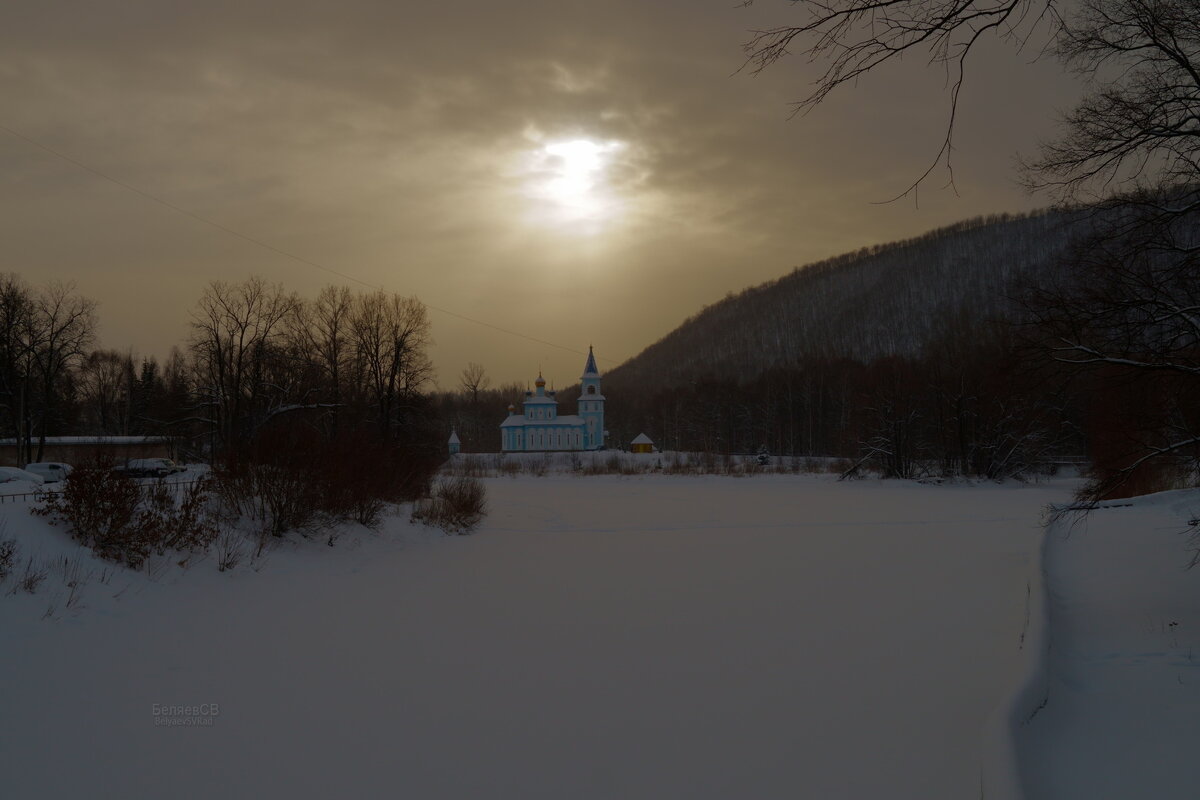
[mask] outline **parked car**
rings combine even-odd
[[[8,483],[16,481],[22,481],[37,485],[43,484],[44,480],[40,475],[15,467],[0,467],[0,483]]]
[[[149,477],[160,478],[184,470],[183,466],[176,463],[170,459],[162,458],[145,458],[141,459],[129,459],[124,466],[116,468],[130,477],[140,478]]]
[[[74,469],[71,465],[60,462],[35,462],[25,465],[24,470],[39,476],[47,483],[60,482]]]

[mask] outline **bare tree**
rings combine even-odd
[[[1045,145],[1040,157],[1025,166],[1026,183],[1033,189],[1053,189],[1067,199],[1105,199],[1115,191],[1126,201],[1131,195],[1158,194],[1162,188],[1175,187],[1176,192],[1160,210],[1179,213],[1196,207],[1195,185],[1200,175],[1200,4],[1195,0],[1083,0],[1067,25],[1062,26],[1055,48],[1056,55],[1085,80],[1089,90],[1079,105],[1065,116],[1062,137]],[[1193,188],[1184,198],[1177,193],[1180,186]]]
[[[433,374],[433,366],[427,351],[430,342],[430,324],[426,307],[418,300],[380,291],[357,297],[351,320],[355,362],[360,380],[375,407],[378,426],[385,439],[391,438],[410,403]]]
[[[1052,0],[792,0],[810,13],[803,23],[758,30],[746,44],[747,65],[756,73],[794,52],[823,67],[810,92],[795,104],[796,112],[809,111],[837,89],[905,56],[919,55],[948,72],[948,115],[945,136],[932,163],[901,195],[913,192],[941,163],[951,170],[955,113],[970,54],[987,37],[998,38],[1019,49],[1034,41],[1044,43],[1038,54],[1053,56],[1075,72],[1087,89],[1083,101],[1065,116],[1062,137],[1045,145],[1039,157],[1026,163],[1025,180],[1031,188],[1055,188],[1068,200],[1180,183],[1194,184],[1200,175],[1198,107],[1200,103],[1200,6],[1197,0],[1084,0],[1066,7]]]
[[[1200,391],[1200,255],[1194,247],[1197,233],[1192,213],[1165,222],[1157,213],[1135,205],[1107,213],[1115,219],[1081,243],[1062,279],[1029,289],[1027,303],[1036,340],[1053,359],[1073,371],[1087,375],[1093,387],[1094,418],[1104,418],[1105,424],[1093,427],[1091,438],[1097,477],[1080,495],[1088,503],[1120,494],[1152,490],[1172,475],[1195,474],[1200,465],[1200,421],[1193,412],[1195,395]],[[1113,397],[1130,396],[1120,409],[1108,408]],[[1159,475],[1159,481],[1146,477],[1151,471]],[[1131,393],[1127,387],[1136,384],[1138,391]]]
[[[486,375],[485,369],[482,365],[475,362],[469,362],[467,367],[462,370],[459,383],[460,389],[469,400],[470,417],[467,423],[470,429],[459,432],[466,434],[471,446],[478,448],[484,423],[480,399],[481,392],[485,392],[491,384],[491,378]]]
[[[18,451],[17,458],[22,463],[32,460],[29,448],[31,385],[33,370],[33,351],[30,336],[33,331],[32,317],[34,309],[31,291],[16,274],[0,274],[0,390],[8,416],[8,430],[16,439]]]
[[[460,388],[471,397],[473,403],[478,403],[479,393],[486,390],[491,384],[491,379],[486,374],[485,367],[475,362],[469,362],[467,367],[462,370],[460,377]]]
[[[270,396],[278,393],[269,379],[269,358],[281,348],[285,322],[298,303],[295,295],[284,291],[280,285],[271,286],[258,276],[234,285],[214,281],[206,289],[193,315],[191,349],[201,391],[207,395],[215,414],[213,424],[221,442],[229,444],[250,433],[254,424],[254,415],[263,411]]]
[[[335,433],[338,427],[339,412],[343,404],[348,376],[351,369],[353,337],[352,322],[354,299],[348,288],[329,285],[322,289],[315,300],[298,302],[289,321],[289,336],[296,351],[312,365],[319,378],[324,402],[320,404],[328,409],[332,420],[332,428]]]
[[[824,65],[810,92],[794,104],[795,113],[804,113],[821,103],[832,92],[847,84],[852,85],[870,72],[908,56],[919,56],[947,72],[948,110],[944,137],[932,162],[899,197],[914,193],[941,163],[953,179],[952,154],[958,98],[965,81],[968,58],[982,40],[994,36],[1020,49],[1039,35],[1053,38],[1063,26],[1055,0],[790,0],[808,12],[808,18],[799,24],[777,26],[756,31],[745,45],[748,66],[755,74],[797,51],[810,62]]]
[[[91,425],[97,432],[122,435],[128,434],[131,428],[136,380],[132,355],[112,350],[95,350],[81,360],[78,376],[82,396]]]
[[[41,461],[48,429],[55,422],[58,409],[58,382],[77,361],[83,358],[95,339],[96,318],[94,301],[78,295],[71,284],[53,283],[33,294],[33,313],[30,319],[28,341],[31,347],[33,365],[36,372],[40,398],[37,448],[33,460]]]

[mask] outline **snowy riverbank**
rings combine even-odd
[[[1028,800],[1113,800],[1144,797],[1166,800],[1196,797],[1200,771],[1195,755],[1200,747],[1200,570],[1187,570],[1193,544],[1189,522],[1200,515],[1200,491],[1174,491],[1114,502],[1073,527],[1062,522],[1047,532],[1045,551],[1049,620],[1044,703],[1030,721],[1017,729],[1017,753]]]

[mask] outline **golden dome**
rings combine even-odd
[[[535,382],[535,386],[539,388],[543,388],[546,384],[545,380],[539,371],[539,376]]]

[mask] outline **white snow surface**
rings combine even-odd
[[[352,529],[332,549],[317,541],[294,541],[275,549],[263,568],[217,572],[212,558],[184,569],[159,559],[153,577],[120,569],[101,584],[98,561],[80,557],[95,573],[83,593],[85,608],[66,609],[54,574],[35,596],[0,588],[0,771],[3,797],[572,798],[788,798],[920,799],[979,797],[984,723],[1011,693],[1019,667],[1027,572],[1043,505],[1066,500],[1071,484],[933,487],[894,481],[836,482],[824,476],[674,477],[487,478],[489,516],[475,535],[451,538],[392,517],[378,534]],[[64,533],[12,503],[0,507],[10,536],[49,561],[79,554]],[[156,726],[153,705],[218,705],[210,727]]]
[[[1187,570],[1194,542],[1188,522],[1200,516],[1200,491],[1189,489],[1112,502],[1075,526],[1060,524],[1048,531],[1045,552],[1049,639],[1044,704],[1028,723],[1017,728],[1016,749],[1026,796],[1030,800],[1120,800],[1142,798],[1190,800],[1200,795],[1200,589],[1200,568]]]

